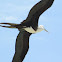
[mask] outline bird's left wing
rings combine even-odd
[[[33,6],[28,15],[27,20],[33,20],[31,19],[36,20],[37,19],[38,21],[39,16],[45,11],[49,8],[50,8],[54,1],[55,0],[42,0],[40,1],[36,4]]]
[[[31,33],[26,32],[25,30],[21,29],[21,30],[18,35],[16,40],[15,51],[15,52],[12,62],[22,62],[29,48],[29,38],[31,34]]]

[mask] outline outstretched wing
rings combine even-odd
[[[51,7],[52,4],[54,0],[41,0],[41,1],[37,3],[37,4],[33,6],[28,15],[27,20],[32,20],[30,19],[38,20],[39,16],[46,10],[50,7]]]
[[[52,4],[54,0],[41,0],[41,1],[37,3],[37,4],[33,6],[29,13],[27,19],[26,17],[26,21],[25,19],[21,24],[27,25],[27,21],[29,26],[30,24],[34,29],[35,31],[37,29],[39,16],[50,7],[51,7]]]
[[[15,52],[12,62],[22,62],[29,48],[29,38],[31,34],[22,29],[21,30],[17,37],[16,42],[15,48]]]

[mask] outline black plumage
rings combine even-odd
[[[1,24],[7,24],[11,26],[4,26],[0,25],[2,27],[12,28],[16,28],[19,29],[20,32],[19,33],[16,40],[15,51],[15,52],[12,62],[22,62],[25,56],[26,55],[29,48],[29,38],[31,34],[31,33],[28,32],[23,29],[23,28],[28,27],[32,27],[36,32],[38,25],[38,21],[41,14],[49,8],[50,8],[54,0],[42,0],[40,1],[32,7],[32,8],[29,13],[27,17],[24,21],[21,22],[21,24],[5,23],[0,23]]]
[[[16,41],[15,48],[15,52],[12,62],[22,62],[29,48],[29,38],[31,34],[31,33],[26,32],[25,30],[21,29],[21,30],[18,35]]]

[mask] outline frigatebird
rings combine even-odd
[[[41,14],[49,8],[50,8],[54,0],[42,0],[40,1],[32,7],[32,8],[29,13],[27,17],[24,21],[19,24],[9,23],[0,23],[1,24],[6,24],[10,26],[4,26],[0,25],[1,27],[12,28],[16,28],[20,31],[17,37],[15,47],[15,52],[12,62],[22,62],[25,57],[25,55],[26,55],[29,48],[29,38],[31,34],[39,32],[43,30],[46,30],[44,31],[49,32],[43,27],[45,26],[41,25],[38,27],[38,20]]]

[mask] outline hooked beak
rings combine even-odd
[[[45,28],[43,29],[47,32],[48,32]]]

